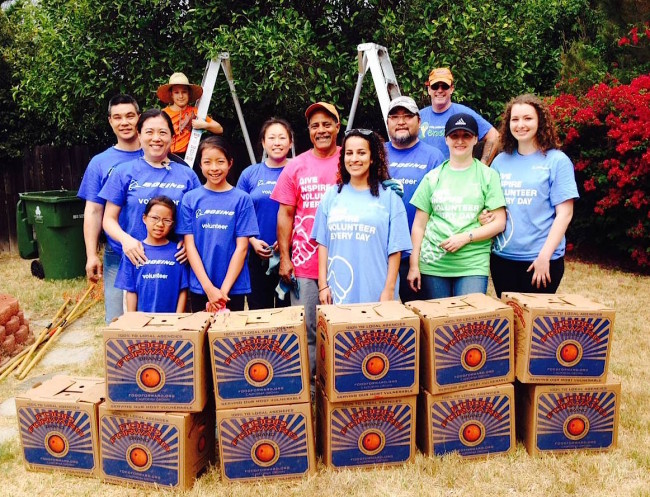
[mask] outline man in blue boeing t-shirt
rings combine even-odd
[[[420,114],[416,103],[411,97],[401,96],[392,100],[389,105],[387,121],[388,133],[390,140],[386,145],[387,156],[390,176],[402,183],[404,194],[402,198],[407,214],[409,234],[413,223],[416,207],[410,204],[410,200],[424,175],[438,166],[445,160],[441,151],[419,140],[418,133],[420,126]],[[403,251],[400,266],[400,280],[399,291],[400,299],[404,302],[419,299],[418,295],[410,288],[407,280],[410,251]]]
[[[114,168],[119,164],[131,161],[143,156],[136,127],[140,112],[136,100],[129,95],[119,94],[110,99],[108,107],[108,121],[117,139],[117,143],[91,159],[85,172],[77,196],[86,200],[83,227],[87,259],[86,274],[90,281],[97,282],[100,278],[104,277],[105,318],[107,323],[123,313],[123,293],[121,289],[115,289],[114,284],[122,255],[115,253],[106,243],[103,265],[98,255],[99,238],[102,231],[102,220],[104,212],[105,200],[97,196]]]
[[[483,152],[479,160],[488,166],[496,154],[499,137],[499,133],[492,125],[476,112],[467,106],[452,102],[451,97],[455,89],[453,76],[449,68],[434,68],[430,73],[427,84],[428,92],[431,98],[431,106],[420,110],[421,121],[419,139],[439,149],[448,160],[449,151],[445,141],[444,131],[447,120],[453,115],[459,113],[468,113],[477,121],[479,132],[479,140],[484,141]]]

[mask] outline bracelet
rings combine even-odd
[[[320,294],[320,292],[329,288],[329,285],[328,285],[324,286],[325,287],[319,289],[318,291]]]

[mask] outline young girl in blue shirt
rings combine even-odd
[[[197,152],[197,161],[206,180],[206,184],[183,196],[178,232],[183,235],[188,258],[191,267],[190,284],[190,301],[193,313],[203,310],[215,311],[225,307],[231,310],[244,310],[245,297],[251,290],[248,268],[245,264],[250,237],[259,237],[259,232],[252,200],[249,194],[233,187],[226,179],[233,164],[233,157],[228,142],[220,136],[210,136],[201,143]]]
[[[172,231],[176,217],[176,208],[173,200],[165,196],[157,196],[150,200],[146,205],[142,219],[147,231],[147,236],[142,242],[146,259],[142,264],[134,265],[127,256],[123,255],[116,279],[115,286],[126,291],[126,311],[159,312],[184,312],[187,299],[187,289],[189,285],[189,267],[176,261],[175,254],[178,250],[175,243],[170,242],[168,237]]]

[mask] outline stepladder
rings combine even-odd
[[[359,66],[357,83],[352,103],[347,126],[347,130],[352,129],[355,115],[358,105],[363,83],[366,73],[370,70],[383,117],[385,123],[387,118],[389,103],[395,98],[401,95],[399,87],[390,59],[387,48],[378,44],[370,43],[364,43],[357,46],[358,54],[358,62]]]
[[[198,109],[197,114],[198,118],[205,120],[207,116],[213,93],[220,69],[222,69],[230,90],[231,95],[242,131],[251,164],[256,162],[252,146],[239,101],[236,93],[232,69],[228,52],[222,52],[218,56],[207,63],[202,82],[203,93],[197,104]],[[185,161],[191,168],[194,163],[202,135],[202,130],[193,129],[185,156]]]

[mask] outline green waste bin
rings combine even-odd
[[[36,192],[20,193],[17,210],[23,214],[17,216],[17,232],[23,234],[19,238],[19,251],[24,258],[30,258],[30,250],[35,236],[37,249],[45,279],[49,280],[74,278],[84,275],[86,258],[83,232],[84,200],[77,197],[77,191],[58,190]],[[32,272],[38,276],[32,264]]]

